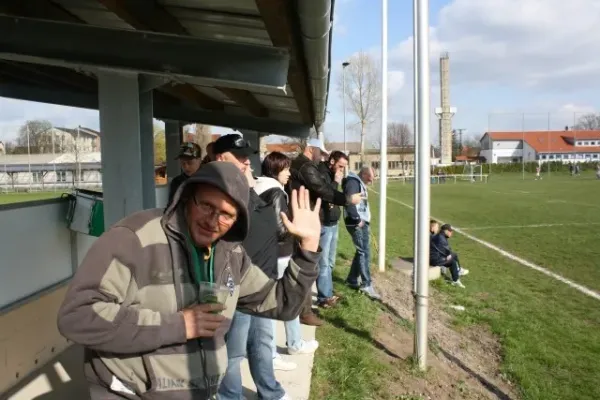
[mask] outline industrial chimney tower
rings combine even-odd
[[[436,107],[435,112],[439,119],[439,141],[441,153],[441,158],[440,163],[444,165],[452,164],[452,118],[456,112],[456,108],[450,106],[450,88],[449,65],[449,56],[447,51],[440,56],[440,103],[441,107]]]

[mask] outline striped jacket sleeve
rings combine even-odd
[[[144,262],[143,251],[139,240],[133,231],[124,227],[113,227],[98,239],[91,247],[71,282],[65,298],[58,314],[58,328],[62,335],[71,341],[95,350],[124,354],[138,353],[155,350],[162,346],[186,342],[184,319],[180,314],[164,314],[152,310],[130,306],[124,302],[137,288],[135,273],[136,267]]]
[[[311,252],[303,250],[297,247],[282,278],[278,280],[270,278],[257,266],[253,264],[244,250],[243,253],[242,276],[240,286],[240,295],[237,307],[240,311],[268,318],[288,321],[296,318],[299,314],[310,290],[317,277],[317,264],[321,252]]]

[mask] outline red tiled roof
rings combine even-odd
[[[514,132],[487,132],[491,139],[496,141],[505,140],[521,140],[524,138],[526,143],[539,153],[558,152],[562,153],[579,152],[600,152],[600,146],[585,146],[576,148],[573,144],[574,140],[600,140],[600,131],[568,131],[562,130],[560,131],[536,131]]]

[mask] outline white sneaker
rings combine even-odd
[[[469,274],[469,270],[467,269],[461,268],[459,272],[460,277],[461,276],[464,276]]]
[[[301,343],[300,347],[296,349],[288,347],[288,354],[292,355],[303,354],[312,354],[318,349],[319,345],[318,341],[314,340],[304,341],[304,339]]]
[[[292,398],[286,393],[283,397],[278,400],[292,400]]]
[[[447,268],[445,266],[441,266],[440,268],[440,272],[442,276],[446,276],[447,272]]]
[[[381,300],[381,296],[377,293],[375,291],[372,285],[369,286],[361,287],[360,290],[362,292],[372,299],[375,300]]]
[[[278,356],[274,357],[273,360],[273,369],[276,370],[287,371],[291,371],[297,368],[297,364],[294,363],[289,361],[284,360],[279,354]]]
[[[458,280],[451,283],[454,286],[456,286],[464,289],[465,287],[460,280]]]

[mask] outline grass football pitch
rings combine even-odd
[[[465,306],[467,311],[457,316],[456,325],[487,323],[500,338],[503,349],[503,369],[520,387],[525,399],[600,399],[600,301],[552,277],[546,275],[460,234],[455,234],[450,243],[460,255],[463,266],[472,272],[462,280],[467,290],[457,290],[439,282],[434,285],[440,290],[447,291],[457,303]],[[536,265],[544,268],[596,292],[600,292],[600,247],[597,242],[600,234],[600,182],[592,175],[573,177],[558,174],[536,182],[530,173],[523,180],[521,174],[492,176],[488,184],[464,182],[431,185],[431,215],[455,226],[472,236]],[[413,210],[409,208],[413,203],[413,185],[395,182],[388,185],[387,258],[413,255]],[[373,192],[370,201],[375,215],[373,228],[377,229],[378,196]]]

